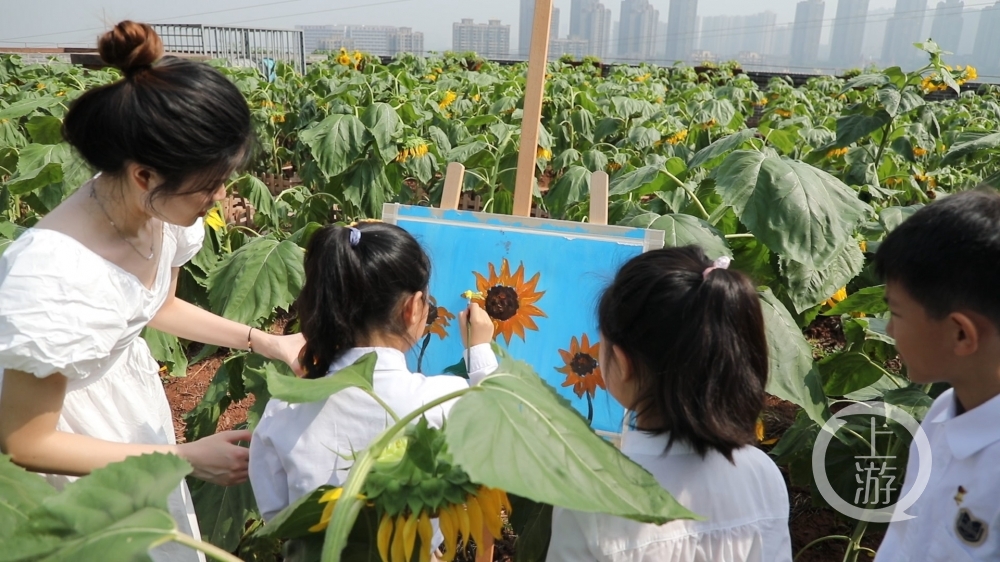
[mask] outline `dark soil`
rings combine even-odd
[[[819,316],[811,325],[804,330],[804,334],[807,340],[812,344],[814,351],[814,356],[818,358],[843,349],[846,345],[846,339],[842,327],[841,321],[839,317],[831,317]]]
[[[221,366],[225,355],[221,352],[203,361],[189,366],[186,377],[176,377],[164,379],[164,388],[171,407],[175,432],[178,444],[184,442],[184,433],[186,425],[182,416],[190,411],[200,402],[217,370]],[[254,404],[254,396],[250,395],[243,400],[232,404],[220,417],[218,431],[228,430],[246,422],[248,409]]]

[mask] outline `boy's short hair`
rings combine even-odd
[[[1000,194],[991,189],[977,189],[945,197],[918,211],[889,234],[876,253],[875,260],[876,271],[884,280],[900,283],[913,298],[924,307],[932,318],[940,319],[957,310],[969,310],[985,316],[1000,330]]]

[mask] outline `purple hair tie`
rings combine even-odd
[[[728,269],[732,259],[726,256],[721,256],[713,262],[713,265],[707,268],[703,272],[703,279],[707,279],[708,274],[714,270],[719,269]]]
[[[354,227],[348,227],[350,232],[349,233],[349,241],[351,248],[356,247],[360,243],[361,237],[361,231]]]

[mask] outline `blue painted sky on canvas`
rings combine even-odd
[[[555,369],[564,365],[558,349],[569,350],[571,338],[588,334],[592,343],[598,339],[595,316],[596,299],[621,264],[641,252],[642,231],[633,231],[631,240],[601,241],[570,235],[554,236],[518,231],[470,228],[460,224],[449,225],[408,222],[402,215],[397,224],[414,234],[431,256],[432,266],[431,294],[436,298],[437,304],[456,314],[467,305],[460,296],[466,289],[476,290],[474,270],[488,278],[488,267],[491,262],[499,274],[502,259],[508,259],[512,275],[523,262],[525,282],[540,271],[540,278],[535,290],[546,293],[536,304],[548,317],[534,317],[539,331],[527,331],[524,342],[515,335],[508,348],[513,357],[527,361],[552,386],[586,417],[587,411],[586,398],[578,398],[569,387],[561,387],[566,377]],[[463,353],[457,319],[449,329],[449,337],[443,341],[434,336],[425,354],[423,370],[427,374],[436,374],[457,362]],[[623,410],[605,391],[598,389],[594,402],[594,428],[607,431],[620,432]],[[404,211],[426,216],[428,209],[403,207]],[[412,369],[416,367],[417,350],[409,354]],[[453,213],[451,217],[470,217],[472,213]]]

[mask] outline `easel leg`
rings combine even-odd
[[[444,178],[445,182],[442,194],[440,208],[447,210],[457,210],[460,201],[464,179],[465,168],[461,163],[453,162],[447,166]]]
[[[603,171],[597,171],[592,174],[589,191],[590,193],[590,199],[589,220],[592,224],[607,225],[608,221],[609,189],[609,177],[607,173]]]

